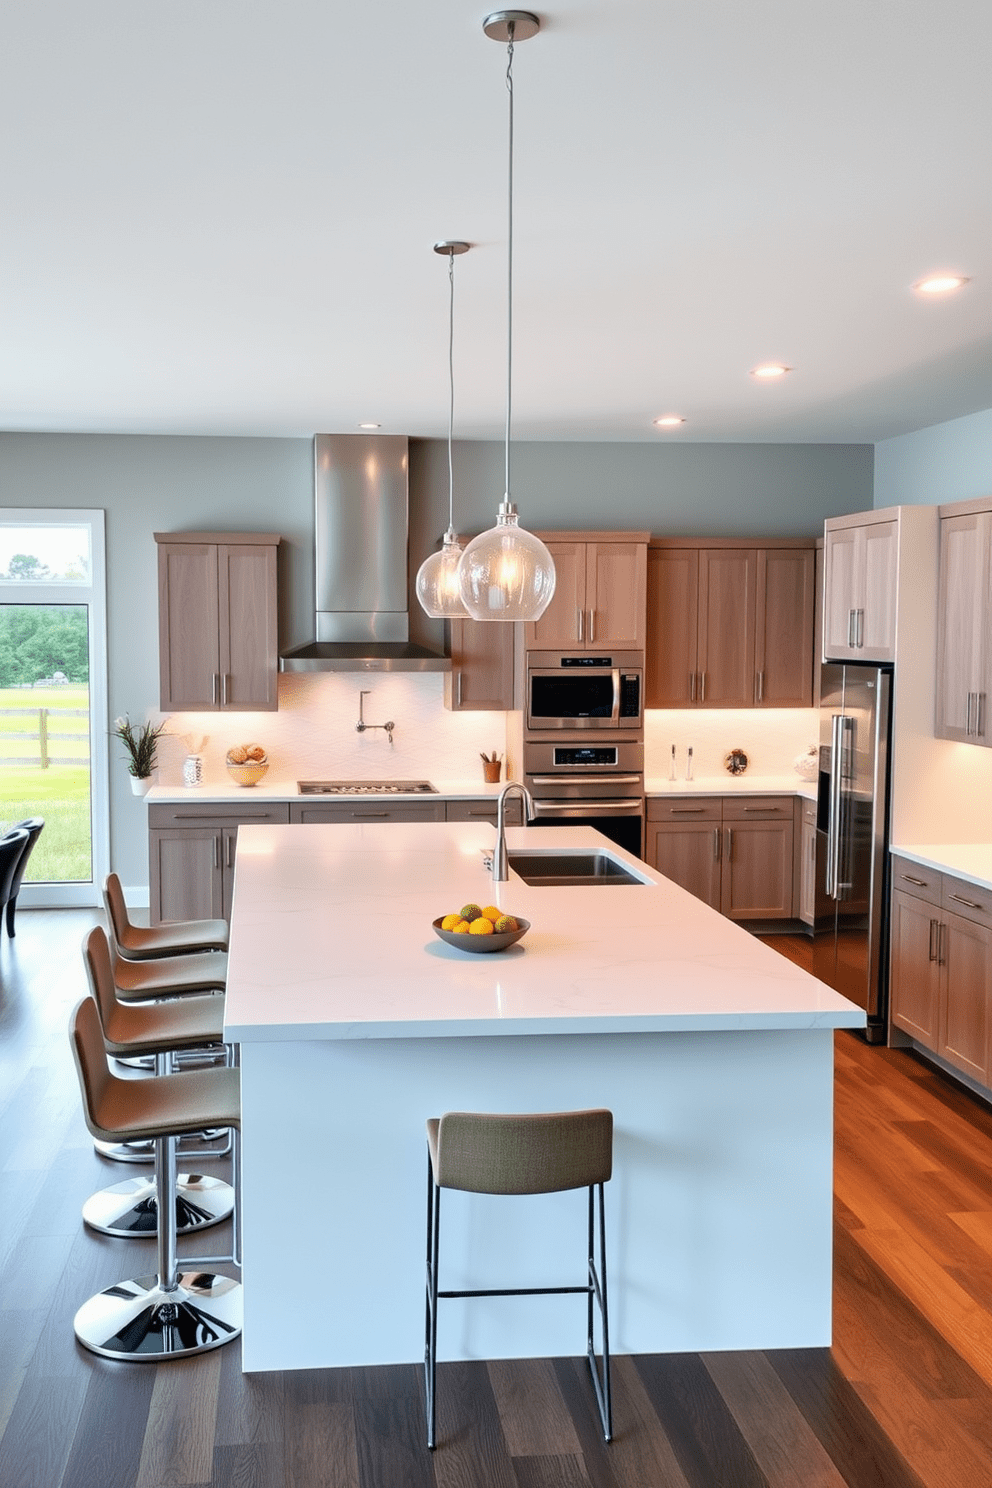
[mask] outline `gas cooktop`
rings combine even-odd
[[[298,781],[298,792],[302,795],[363,795],[438,794],[437,789],[428,781],[391,781]]]

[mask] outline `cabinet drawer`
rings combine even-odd
[[[910,894],[931,904],[937,905],[941,904],[941,874],[937,871],[920,865],[905,858],[893,855],[891,864],[892,888]]]
[[[992,925],[992,890],[977,886],[967,881],[944,874],[942,878],[942,889],[941,904],[943,908],[964,918],[979,923]]]
[[[324,803],[312,804],[290,803],[290,822],[305,824],[324,823],[387,822],[443,822],[445,818],[444,802],[393,802],[366,800],[360,804]]]
[[[481,820],[495,825],[497,820],[497,801],[484,798],[477,800],[449,800],[446,804],[446,814],[445,819],[449,822],[461,822]],[[518,796],[508,800],[505,809],[505,821],[507,826],[519,826],[523,825],[522,804]]]
[[[233,825],[258,823],[286,824],[290,819],[288,802],[270,801],[234,805],[205,801],[201,804],[172,803],[154,804],[149,807],[148,825],[151,829],[224,827]]]
[[[767,820],[779,818],[792,823],[794,815],[794,798],[790,796],[769,796],[741,799],[723,798],[723,822],[730,822],[757,820]]]
[[[714,797],[699,797],[681,796],[676,798],[648,797],[646,805],[648,821],[720,822],[722,818],[722,798],[718,796]]]
[[[801,820],[804,825],[816,825],[817,819],[817,802],[803,798],[799,798],[801,806]]]

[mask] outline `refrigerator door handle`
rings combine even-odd
[[[828,897],[835,899],[839,898],[838,886],[840,851],[840,823],[842,760],[842,728],[845,721],[843,714],[834,714],[831,721],[830,798],[827,837],[825,888]]]

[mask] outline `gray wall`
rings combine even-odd
[[[992,413],[990,409],[881,442],[875,446],[874,499],[876,507],[917,504],[930,505],[974,499],[992,494]]]
[[[139,719],[158,703],[156,530],[273,530],[284,535],[280,551],[280,628],[283,647],[312,640],[312,449],[310,440],[3,433],[0,437],[0,506],[103,508],[107,514],[110,717],[126,712]],[[826,516],[872,507],[872,451],[871,446],[582,444],[529,444],[513,446],[512,485],[523,523],[535,527],[645,528],[657,535],[815,535]],[[447,525],[447,455],[444,441],[415,441],[411,450],[411,568],[414,572]],[[465,534],[491,526],[504,489],[502,444],[458,442],[455,450],[456,526]],[[147,882],[144,807],[129,795],[125,771],[111,764],[111,864],[128,885]],[[442,624],[426,620],[413,602],[410,634],[428,644],[443,646]]]

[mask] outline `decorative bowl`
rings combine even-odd
[[[517,929],[513,931],[488,935],[473,935],[466,932],[458,933],[440,928],[443,915],[432,922],[435,933],[444,941],[460,950],[471,953],[490,953],[502,951],[519,941],[530,928],[530,922],[517,916]]]
[[[267,773],[269,766],[268,761],[247,761],[240,764],[227,762],[226,767],[231,778],[240,786],[247,787],[256,785]]]

